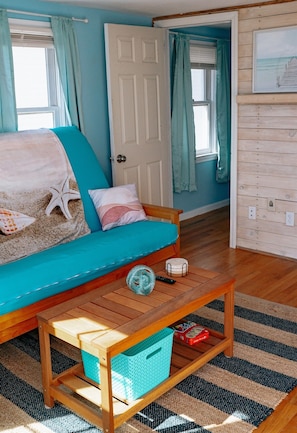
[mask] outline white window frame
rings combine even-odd
[[[48,96],[49,102],[48,106],[36,107],[27,107],[17,108],[17,115],[28,114],[48,113],[53,115],[53,126],[55,127],[69,124],[69,118],[66,112],[63,101],[63,94],[58,73],[57,62],[54,46],[52,29],[49,22],[38,21],[18,19],[9,19],[9,23],[12,41],[12,46],[35,47],[41,47],[46,49],[46,62],[48,82]]]
[[[211,72],[216,70],[216,49],[214,44],[204,43],[203,42],[191,41],[190,44],[190,53],[191,69],[201,69],[205,71],[205,100],[193,101],[193,107],[201,105],[208,106],[209,108],[209,146],[203,149],[199,150],[196,149],[196,162],[200,162],[208,160],[217,159],[217,145],[216,122],[216,95],[215,74]]]

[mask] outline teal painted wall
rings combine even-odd
[[[110,143],[108,113],[107,90],[105,66],[104,29],[104,23],[126,24],[130,25],[151,26],[151,18],[140,15],[132,14],[127,14],[110,11],[78,7],[34,0],[0,0],[0,8],[18,10],[51,15],[66,16],[72,16],[80,18],[86,18],[89,20],[88,24],[74,21],[79,49],[82,77],[83,104],[86,135],[93,148],[94,149],[108,179],[111,183],[110,150]],[[32,16],[16,15],[10,13],[8,17],[34,19],[49,21],[45,18],[37,18]]]
[[[204,207],[210,206],[210,207],[216,203],[229,199],[230,195],[229,189],[230,187],[229,183],[219,184],[215,181],[216,167],[216,160],[212,160],[199,163],[196,164],[196,179],[197,191],[191,192],[174,193],[174,207],[181,209],[185,212],[191,212],[196,213],[194,211]],[[197,214],[202,213],[197,211]]]

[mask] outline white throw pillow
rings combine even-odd
[[[111,229],[115,227],[129,224],[147,219],[146,215],[137,195],[135,184],[129,184],[127,185],[118,186],[105,189],[89,190],[89,193],[92,199],[101,223],[103,232],[104,231]]]

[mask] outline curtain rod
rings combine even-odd
[[[170,30],[169,29],[169,34],[176,35],[180,35],[189,36],[190,38],[199,40],[201,39],[205,39],[209,41],[214,40],[212,41],[224,40],[229,41],[231,40],[227,38],[223,38],[207,36],[195,34],[193,34],[181,32]]]
[[[50,15],[37,13],[22,11],[17,10],[7,9],[7,12],[12,13],[20,14],[24,15],[28,15],[41,17],[52,18],[53,16],[54,15]],[[78,18],[72,17],[70,18],[74,21],[78,21],[81,22],[88,23],[88,19],[86,18]]]

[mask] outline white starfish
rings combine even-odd
[[[49,188],[50,192],[52,193],[52,197],[45,211],[45,214],[49,216],[53,209],[58,206],[61,210],[66,218],[67,219],[71,219],[72,217],[68,208],[68,201],[71,200],[80,199],[81,197],[79,192],[75,190],[69,188],[69,175],[66,179],[59,184]]]

